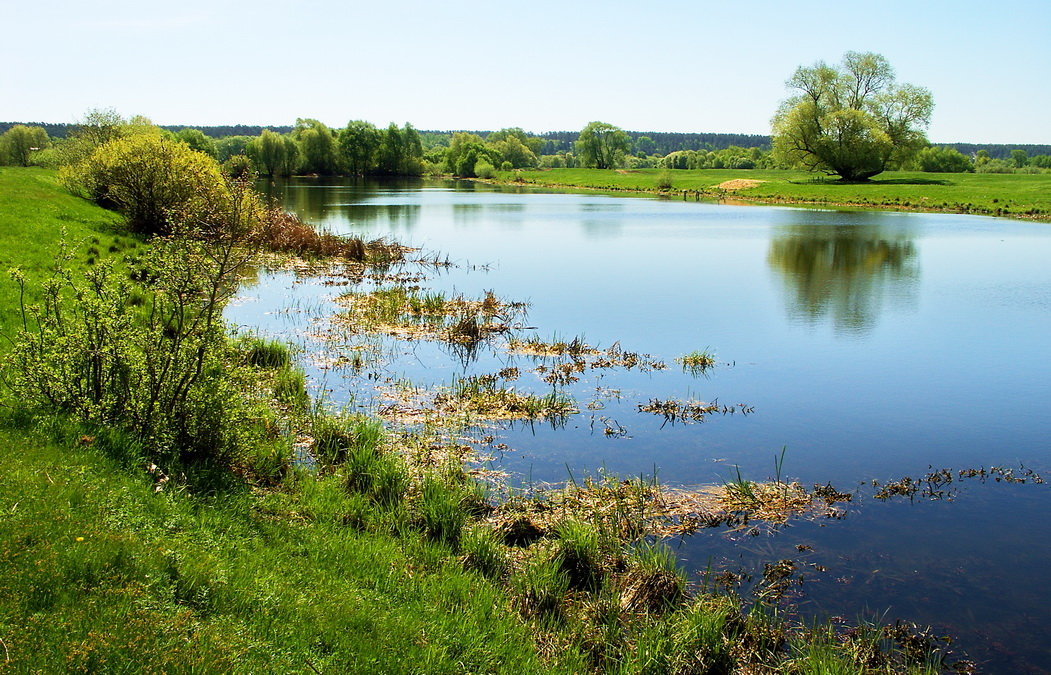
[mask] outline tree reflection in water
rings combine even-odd
[[[912,304],[919,275],[919,266],[914,241],[903,228],[870,224],[791,224],[779,229],[771,240],[767,263],[779,274],[785,286],[789,315],[813,324],[829,317],[836,331],[843,333],[860,333],[875,327],[886,300]]]

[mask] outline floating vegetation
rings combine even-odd
[[[448,414],[466,414],[492,420],[550,418],[565,417],[578,411],[570,397],[554,391],[542,396],[526,392],[521,392],[509,387],[501,386],[495,376],[485,375],[458,379],[448,391],[439,392],[434,399],[435,410]]]
[[[685,422],[703,422],[708,415],[719,414],[723,415],[740,413],[746,415],[754,412],[754,407],[743,404],[725,405],[720,404],[717,399],[711,402],[689,401],[683,401],[672,399],[663,400],[654,398],[647,403],[637,405],[639,411],[664,416],[665,423]]]
[[[643,371],[653,371],[664,370],[668,367],[664,362],[650,355],[622,350],[618,342],[604,350],[589,344],[579,336],[568,342],[557,339],[547,343],[537,336],[524,339],[512,337],[507,341],[507,348],[510,353],[542,358],[559,359],[568,357],[569,361],[550,366],[541,364],[534,371],[544,376],[546,381],[553,384],[574,382],[578,379],[571,375],[585,370],[619,368],[631,369],[637,368]],[[554,369],[561,373],[550,374]]]
[[[708,349],[701,351],[694,351],[677,358],[676,362],[680,363],[684,372],[688,372],[695,375],[703,374],[715,365],[715,360],[714,356]]]
[[[833,504],[851,501],[852,494],[835,492],[837,498],[830,500],[827,486],[808,491],[799,484],[774,481],[761,483],[749,481],[746,494],[731,485],[712,485],[673,488],[640,478],[622,479],[604,473],[555,488],[536,488],[529,497],[515,497],[498,506],[492,517],[498,529],[510,522],[528,521],[529,527],[545,533],[565,519],[576,519],[597,524],[601,530],[619,539],[630,541],[643,537],[675,537],[693,533],[699,529],[724,526],[739,530],[756,522],[778,526],[793,517],[818,518],[842,518],[842,512]]]
[[[913,500],[917,495],[925,499],[954,499],[959,491],[952,485],[958,481],[969,479],[977,479],[984,483],[989,480],[1013,484],[1042,484],[1046,482],[1041,475],[1022,465],[1016,474],[1015,469],[996,466],[964,469],[956,472],[946,468],[931,471],[921,477],[905,477],[885,483],[873,480],[871,484],[877,489],[873,497],[884,501],[897,496],[907,497]]]
[[[437,340],[464,345],[474,345],[494,335],[505,333],[516,327],[512,322],[524,314],[526,303],[501,301],[490,290],[480,299],[469,299],[462,295],[449,296],[440,292],[427,292],[402,286],[394,286],[366,292],[352,292],[341,295],[336,301],[348,310],[334,318],[334,323],[358,332],[380,333],[403,339],[418,339]]]
[[[579,336],[568,342],[556,339],[550,342],[545,342],[538,337],[534,336],[526,339],[512,338],[508,340],[507,349],[512,353],[531,356],[546,357],[556,357],[563,356],[580,357],[599,354],[599,350],[587,344]]]
[[[477,421],[528,420],[544,419],[558,421],[578,412],[574,401],[568,395],[555,391],[542,395],[517,390],[501,383],[508,380],[489,374],[456,379],[451,386],[428,392],[412,386],[400,386],[386,392],[392,402],[380,408],[379,414],[387,420],[410,424],[428,423],[443,427],[463,426]]]

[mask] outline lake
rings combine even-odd
[[[450,180],[371,182],[299,179],[264,188],[307,221],[336,232],[388,238],[449,258],[455,265],[427,271],[423,287],[476,297],[491,289],[502,299],[529,302],[523,333],[645,353],[669,365],[667,369],[594,369],[564,387],[581,410],[560,424],[504,424],[487,432],[485,467],[507,472],[514,484],[564,481],[601,472],[652,477],[669,486],[721,484],[739,475],[755,480],[783,477],[809,485],[829,483],[856,496],[839,519],[794,519],[781,528],[707,529],[673,544],[687,566],[696,572],[730,570],[743,575],[742,595],[767,563],[791,558],[797,571],[788,612],[808,617],[916,621],[958,638],[957,645],[989,672],[1051,672],[1051,587],[1045,582],[1051,547],[1051,488],[1025,471],[1051,477],[1051,360],[1047,343],[1051,330],[1051,226],[959,215],[780,208],[533,190]],[[389,381],[440,386],[460,376],[520,367],[516,387],[544,394],[552,388],[531,371],[536,362],[495,345],[467,355],[436,343],[391,340],[334,347],[311,338],[343,287],[286,271],[261,272],[226,312],[231,323],[301,344],[311,384],[334,404],[370,409],[384,402],[375,375],[323,367],[338,351],[368,348],[373,360],[367,370]],[[682,425],[638,410],[638,405],[655,398],[715,402],[748,410]],[[943,469],[957,477],[944,494],[876,499],[871,485]],[[674,359],[697,350],[711,350],[718,364],[701,374],[682,369]],[[959,479],[959,471],[994,468],[1002,473]]]

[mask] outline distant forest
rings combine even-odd
[[[740,134],[627,131],[634,145],[643,136],[651,140],[649,154],[665,155],[682,150],[721,150],[731,146],[769,150],[771,145],[771,137],[766,135]],[[992,158],[1009,159],[1014,148],[1024,150],[1030,157],[1038,155],[1051,155],[1051,145],[1031,144],[1009,144],[933,143],[933,145],[951,147],[968,156],[972,156],[980,150],[985,150]],[[294,129],[291,125],[271,126],[246,125],[197,126],[183,125],[161,125],[164,129],[175,132],[185,128],[197,128],[212,139],[233,136],[259,136],[264,129],[286,135]],[[544,141],[540,154],[549,155],[573,150],[573,144],[579,137],[580,131],[556,131],[535,135]],[[23,124],[43,127],[51,138],[62,138],[76,125],[34,122],[0,122],[0,135],[16,124]],[[419,130],[426,146],[447,145],[453,131]],[[471,131],[483,138],[487,137],[492,131]]]

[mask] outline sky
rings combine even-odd
[[[927,136],[934,142],[1051,144],[1051,0],[882,0],[875,2],[753,0],[749,2],[540,0],[513,3],[469,0],[371,2],[324,0],[233,2],[222,0],[188,0],[161,3],[150,0],[57,0],[42,6],[18,0],[0,0],[0,15],[5,26],[0,47],[0,121],[75,122],[91,108],[114,108],[124,116],[141,114],[164,125],[265,124],[290,125],[299,117],[316,118],[335,128],[359,118],[381,125],[409,122],[420,129],[490,130],[515,126],[534,132],[578,129],[597,119],[628,130],[767,134],[778,103],[789,95],[784,84],[798,66],[840,61],[846,51],[877,52],[888,58],[899,80],[929,88],[936,102]]]

